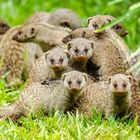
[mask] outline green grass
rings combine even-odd
[[[126,119],[119,120],[115,120],[113,117],[108,120],[104,120],[99,116],[94,115],[90,120],[78,115],[75,117],[69,114],[65,115],[60,112],[56,112],[54,115],[42,116],[37,119],[32,119],[32,117],[24,117],[19,120],[20,124],[10,121],[0,121],[0,139],[4,140],[11,139],[19,140],[26,139],[32,140],[35,139],[62,140],[60,139],[73,140],[77,139],[80,140],[84,140],[86,139],[91,140],[95,139],[100,140],[128,140],[126,139],[134,140],[140,139],[140,127],[136,125],[136,120],[124,120]],[[0,0],[0,16],[8,21],[12,26],[22,24],[25,19],[36,11],[50,11],[54,10],[58,8],[69,8],[73,10],[79,14],[82,20],[83,25],[85,25],[86,18],[98,14],[109,14],[118,17],[118,18],[124,16],[128,11],[130,6],[135,3],[139,2],[139,0],[112,0],[114,1],[106,0],[85,0],[81,1],[73,0],[62,0],[64,1],[56,0],[20,0]],[[123,19],[123,23],[129,32],[128,36],[124,38],[126,43],[132,51],[136,50],[140,45],[140,41],[139,37],[140,31],[140,10],[139,9]],[[4,80],[2,78],[0,81],[0,105],[6,105],[14,101],[18,98],[19,93],[23,90],[24,84],[17,88],[8,89]]]

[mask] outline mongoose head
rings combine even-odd
[[[72,72],[65,73],[62,75],[62,79],[64,83],[64,87],[68,89],[68,91],[72,93],[79,92],[85,87],[87,79],[87,75],[84,73],[82,73],[78,71],[70,71]]]
[[[13,40],[20,42],[29,42],[33,40],[31,39],[34,39],[36,35],[36,30],[33,25],[34,24],[25,24],[25,25],[18,29],[17,33],[13,36]]]
[[[6,33],[10,28],[10,27],[4,20],[0,19],[0,35],[2,35]]]
[[[68,50],[64,50],[61,48],[57,47],[49,51],[45,54],[45,57],[46,61],[50,68],[54,70],[55,71],[65,70],[66,69],[68,65],[69,55],[67,51]]]
[[[73,30],[77,28],[81,27],[81,23],[80,19],[76,13],[71,10],[67,9],[57,9],[56,11],[52,12],[52,13],[49,19],[48,18],[48,23],[49,23],[53,25],[59,25],[65,27],[67,27]]]
[[[116,74],[113,76],[109,77],[108,81],[109,85],[109,89],[114,95],[119,96],[128,95],[126,94],[130,93],[131,89],[131,76],[130,76],[123,74]]]
[[[108,23],[112,22],[115,18],[115,17],[107,15],[96,15],[98,16],[89,17],[87,20],[88,28],[95,30],[96,30],[101,27],[108,24]],[[119,35],[123,37],[124,36],[128,34],[128,31],[123,27],[122,23],[118,23],[112,27],[110,28],[117,33]]]
[[[91,58],[93,54],[93,50],[94,44],[92,41],[82,38],[78,38],[73,40],[69,42],[68,41],[67,47],[70,55],[70,59],[74,61],[86,61]]]
[[[67,36],[62,39],[62,41],[65,45],[66,44],[70,41],[77,38],[83,38],[88,39],[93,36],[94,32],[90,29],[88,28],[80,28],[76,29],[70,32]]]

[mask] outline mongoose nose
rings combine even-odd
[[[80,91],[80,89],[75,87],[74,87],[70,89],[72,90],[70,91],[76,92]]]
[[[77,57],[77,60],[82,61],[83,61],[87,60],[87,56],[83,55],[81,55]]]
[[[62,65],[58,64],[56,64],[51,67],[54,69],[62,69],[63,68]]]
[[[14,35],[12,38],[13,40],[18,41],[18,39],[17,35]]]

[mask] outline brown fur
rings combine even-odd
[[[127,47],[120,42],[117,38],[119,38],[115,32],[109,29],[102,32],[98,33],[95,32],[90,29],[86,28],[80,28],[82,29],[77,29],[74,31],[73,31],[67,36],[61,40],[65,43],[66,43],[76,38],[78,38],[82,37],[90,40],[94,42],[93,56],[92,63],[100,67],[99,71],[100,79],[103,80],[107,80],[108,77],[114,74],[121,73],[125,73],[128,68],[130,67],[129,63],[127,63],[127,59],[129,55],[129,52]],[[115,40],[115,36],[117,37]]]
[[[128,110],[131,104],[131,94],[132,94],[131,90],[131,86],[130,77],[123,74],[117,74],[109,78],[108,82],[104,81],[96,82],[98,83],[93,83],[89,85],[87,85],[76,102],[76,104],[78,111],[90,117],[92,114],[92,109],[95,108],[99,114],[99,112],[105,113],[105,118],[107,118],[114,114],[115,115],[119,115],[120,113],[124,113],[124,114],[128,113]]]
[[[0,45],[0,56],[3,61],[3,64],[1,68],[0,69],[0,74],[1,76],[7,72],[9,72],[10,73],[6,76],[6,80],[9,85],[13,85],[17,83],[20,83],[22,78],[22,71],[27,68],[25,67],[30,65],[28,60],[30,59],[30,62],[32,63],[31,61],[34,61],[36,55],[40,56],[40,54],[37,54],[39,53],[35,51],[35,52],[35,54],[31,55],[31,51],[33,52],[33,48],[34,50],[36,49],[36,46],[34,46],[31,44],[22,44],[17,42],[13,40],[12,41],[13,33],[14,35],[16,31],[17,33],[17,27],[13,28],[9,29],[6,34],[4,34]],[[31,56],[27,56],[27,62],[25,62],[26,53],[30,55]],[[30,69],[31,65],[29,68],[26,69]],[[28,50],[32,50],[30,51]]]
[[[80,19],[77,14],[72,11],[73,10],[65,9],[58,9],[53,12],[51,13],[44,12],[40,12],[36,13],[30,17],[29,18],[25,23],[38,22],[42,22],[49,23],[49,24],[58,26],[67,27],[73,30],[74,29],[81,27],[81,24]]]
[[[65,73],[62,77],[62,82],[61,80],[52,82],[50,85],[40,85],[42,84],[36,82],[31,84],[25,88],[23,92],[20,95],[19,99],[14,103],[6,107],[1,107],[0,110],[0,118],[6,119],[5,118],[9,117],[13,118],[14,116],[18,116],[22,114],[25,115],[29,115],[29,113],[32,113],[36,115],[39,110],[42,109],[44,113],[48,113],[56,110],[61,110],[66,111],[73,106],[74,101],[78,98],[81,91],[82,91],[86,84],[86,74],[81,73],[76,71],[71,71],[73,72]]]
[[[57,46],[58,45],[63,45],[62,40],[63,37],[67,35],[69,31],[63,28],[54,27],[54,26],[48,24],[42,23],[36,22],[38,23],[31,23],[23,25],[15,34],[13,38],[15,40],[19,42],[33,42],[39,44],[44,51],[47,51],[53,47]]]
[[[99,19],[104,19],[104,21],[106,21],[108,23],[113,22],[111,21],[115,20],[115,17],[107,15],[96,15],[98,16],[89,17],[87,21],[88,25],[88,28],[95,30],[99,28],[100,26],[100,22],[103,21]],[[123,37],[127,35],[128,33],[128,32],[124,27],[122,23],[117,23],[117,24],[111,27],[111,29],[115,32],[120,36]]]
[[[29,78],[30,82],[43,82],[45,80],[50,79],[48,80],[60,79],[62,74],[65,72],[70,70],[71,69],[68,65],[68,58],[67,54],[68,55],[66,51],[59,47],[56,47],[49,51],[36,61],[33,66],[29,75]]]

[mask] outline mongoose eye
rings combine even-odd
[[[98,25],[96,24],[91,25],[95,28],[93,29],[97,29],[98,27]]]
[[[51,64],[55,63],[54,62],[54,59],[50,59]]]
[[[18,35],[21,35],[23,33],[20,31],[19,30]]]
[[[117,30],[121,29],[122,27],[120,25],[116,25],[115,28]]]
[[[0,26],[4,28],[5,26],[6,28],[6,24],[2,23],[1,22]]]
[[[64,59],[62,58],[59,59],[59,60],[61,64],[63,63]]]
[[[123,83],[123,87],[126,88],[127,84],[125,83]]]
[[[78,79],[77,84],[80,85],[81,83],[80,79],[79,81]]]
[[[86,52],[87,54],[88,50],[87,47],[86,49],[85,47],[84,52]]]
[[[68,81],[68,85],[71,85],[72,81]]]
[[[80,50],[76,49],[73,51],[77,54],[79,51]]]
[[[114,86],[114,88],[117,88],[117,83],[115,83]]]

